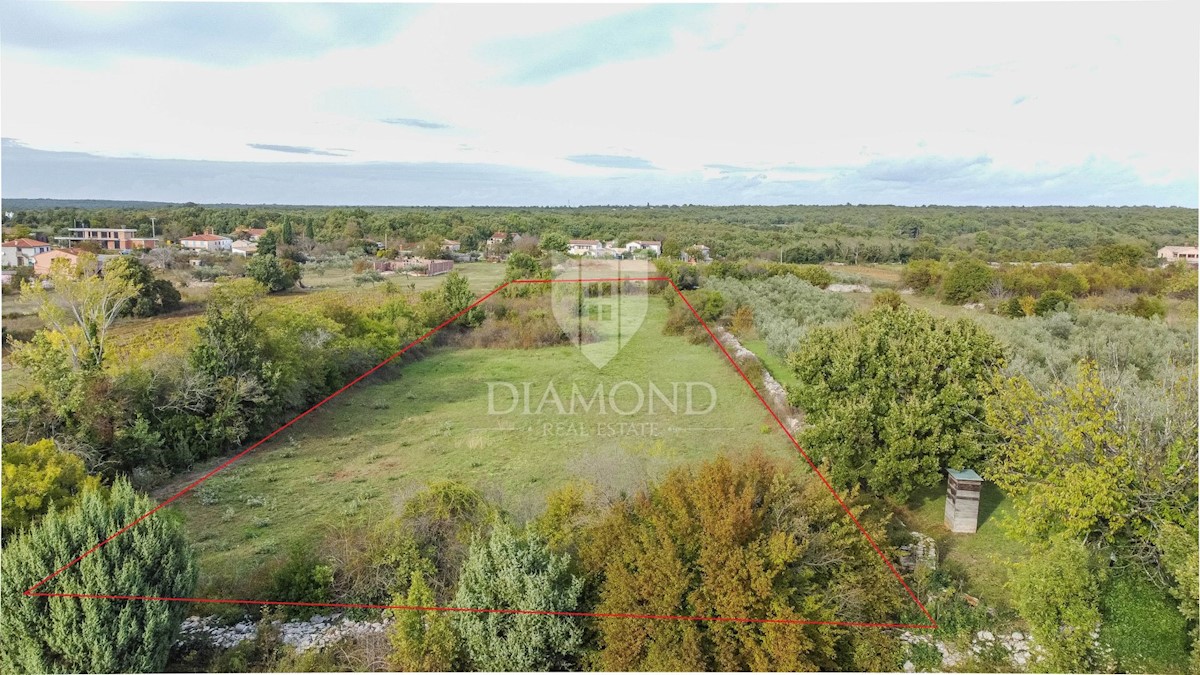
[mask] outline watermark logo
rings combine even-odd
[[[645,259],[625,260],[578,258],[556,254],[552,260],[556,283],[551,283],[553,315],[574,346],[597,368],[603,369],[631,339],[643,323],[648,307],[646,282],[642,281],[651,275],[649,262]]]

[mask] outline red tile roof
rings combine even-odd
[[[219,241],[228,239],[228,237],[206,233],[204,234],[198,234],[182,238],[181,241]]]
[[[2,243],[3,248],[13,247],[20,248],[25,248],[46,247],[51,245],[47,243],[27,238],[22,238]]]

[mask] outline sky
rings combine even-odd
[[[692,204],[1115,205],[1197,206],[1200,103],[1200,2],[711,5],[431,5],[48,2],[44,0],[0,0],[0,192],[4,197],[297,204],[470,205]]]

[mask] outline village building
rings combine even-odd
[[[461,247],[461,243],[459,241],[455,240],[444,239],[442,244],[441,249],[446,252],[455,252],[459,251]]]
[[[120,250],[149,249],[159,245],[159,240],[155,238],[136,237],[137,230],[130,228],[98,228],[84,227],[82,228],[68,228],[68,236],[58,236],[54,238],[67,247],[74,247],[84,243],[92,243],[102,250]]]
[[[3,267],[18,267],[33,266],[36,255],[50,251],[52,248],[50,244],[29,238],[22,238],[2,243],[3,252],[2,263]]]
[[[1157,258],[1161,260],[1165,263],[1170,263],[1180,261],[1185,262],[1193,266],[1200,264],[1200,248],[1193,246],[1167,246],[1160,248],[1157,252]]]
[[[253,255],[257,253],[257,244],[253,243],[253,240],[236,240],[231,243],[230,248],[231,252],[236,255],[247,256]]]
[[[256,242],[268,231],[264,228],[237,228],[232,234],[236,237],[243,238],[251,242]]]
[[[38,254],[34,258],[34,274],[41,276],[48,275],[56,263],[68,265],[73,270],[78,263],[79,258],[83,251],[77,248],[64,248],[60,249],[51,249]]]
[[[204,233],[182,238],[180,241],[181,246],[186,249],[197,250],[203,250],[213,252],[227,251],[231,250],[233,240],[225,236],[208,233]]]
[[[636,240],[628,242],[624,248],[627,251],[632,252],[642,250],[648,250],[653,252],[656,257],[662,254],[662,241]]]
[[[571,255],[582,255],[594,257],[599,257],[604,249],[604,245],[600,240],[582,239],[571,239],[568,245],[568,253]]]

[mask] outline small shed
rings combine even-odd
[[[973,533],[977,531],[979,505],[983,480],[973,469],[959,470],[949,469],[944,524],[953,533]]]

